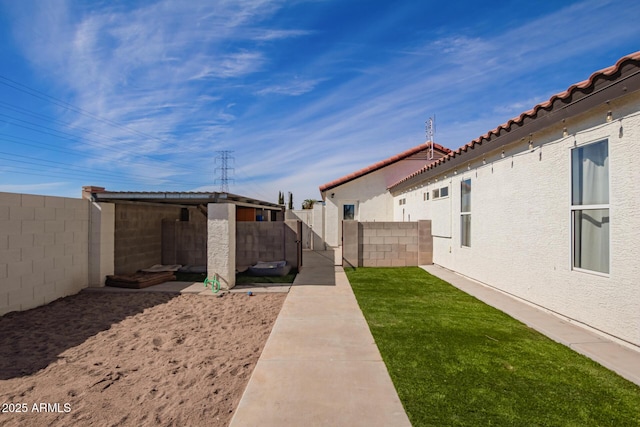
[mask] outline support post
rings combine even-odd
[[[418,220],[418,265],[428,265],[433,264],[433,247],[432,224],[431,220]]]
[[[354,220],[342,220],[343,234],[343,261],[342,263],[343,267],[360,267],[359,258],[360,243],[359,232],[359,222]]]
[[[91,202],[89,206],[90,211],[89,250],[89,278],[88,276],[89,287],[101,287],[105,286],[105,279],[107,275],[113,275],[115,266],[114,255],[115,257],[115,205],[110,203],[101,203]]]
[[[236,207],[234,204],[222,203],[213,204],[211,202],[208,206],[208,234],[207,257],[207,273],[211,280],[216,273],[219,277],[221,289],[229,290],[235,286],[236,252]]]

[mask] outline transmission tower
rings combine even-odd
[[[215,181],[216,184],[220,183],[220,192],[228,193],[229,189],[229,181],[233,182],[235,180],[228,178],[228,172],[235,169],[229,167],[229,160],[233,161],[234,157],[230,155],[233,151],[225,150],[221,151],[217,151],[217,155],[215,161],[216,166],[215,171],[216,174],[220,173],[219,177]]]

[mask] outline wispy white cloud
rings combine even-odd
[[[455,149],[575,82],[566,78],[584,66],[585,79],[594,69],[583,61],[623,40],[638,40],[640,31],[631,16],[640,14],[640,6],[626,3],[624,12],[609,2],[587,0],[508,28],[496,24],[494,31],[476,35],[459,26],[435,39],[432,32],[381,53],[375,43],[367,45],[365,40],[382,40],[386,33],[376,27],[367,28],[363,38],[317,40],[322,31],[301,20],[291,27],[280,26],[270,19],[286,8],[286,2],[261,0],[207,2],[166,0],[80,9],[76,2],[61,1],[13,8],[22,10],[15,27],[27,58],[83,109],[105,120],[101,121],[82,115],[75,116],[71,128],[85,139],[75,147],[92,156],[87,163],[114,171],[144,171],[150,180],[134,182],[139,186],[183,180],[203,182],[200,176],[191,179],[193,170],[214,180],[213,158],[217,149],[235,150],[238,185],[233,191],[255,196],[276,188],[315,198],[316,186],[424,141],[424,120],[435,113],[438,119],[437,138],[441,144]],[[316,45],[302,53],[297,39],[315,38]],[[283,53],[274,48],[280,43],[289,47]],[[80,128],[92,130],[82,135]],[[617,22],[603,27],[602,22]]]
[[[135,169],[141,169],[159,180],[182,173],[178,164],[153,171],[156,156],[169,155],[177,159],[206,147],[209,151],[236,117],[225,105],[224,91],[237,84],[234,80],[260,71],[267,60],[264,53],[245,44],[246,40],[273,41],[305,35],[306,31],[263,28],[261,22],[280,7],[279,2],[254,1],[203,3],[165,0],[148,4],[137,8],[115,7],[81,12],[71,3],[60,1],[52,14],[48,8],[33,8],[34,19],[42,24],[39,32],[23,32],[19,37],[34,64],[39,68],[53,71],[57,84],[65,86],[75,97],[72,103],[104,120],[99,122],[85,115],[78,116],[71,126],[75,129],[89,128],[93,134],[75,148],[97,154],[88,163],[105,166],[115,163]],[[209,89],[200,82],[216,80]],[[115,127],[111,123],[121,123],[127,125]],[[22,15],[23,20],[32,19]]]
[[[501,117],[510,116],[515,117],[529,110],[536,105],[545,101],[550,97],[547,96],[538,96],[527,99],[521,99],[509,104],[498,104],[491,109],[496,116]]]
[[[203,69],[199,71],[196,75],[190,78],[190,80],[195,80],[211,78],[230,78],[239,77],[257,72],[265,62],[264,56],[259,52],[254,52],[243,51],[224,55],[217,59],[213,58],[207,61],[202,63]]]
[[[48,192],[62,188],[68,184],[67,182],[44,182],[46,183],[28,184],[0,184],[0,192],[24,193],[31,194],[45,194]]]
[[[286,172],[288,182],[299,183],[313,175],[315,184],[312,188],[424,141],[424,120],[435,112],[438,117],[438,141],[446,146],[457,148],[543,101],[557,91],[547,81],[559,65],[574,63],[567,60],[595,50],[600,50],[617,37],[629,38],[640,34],[630,21],[607,33],[606,38],[587,37],[588,32],[601,31],[601,19],[608,14],[605,7],[593,1],[573,6],[530,22],[522,27],[480,38],[453,34],[435,41],[426,41],[420,49],[430,54],[426,56],[416,54],[418,50],[400,56],[382,66],[356,76],[282,117],[268,131],[259,133],[263,141],[291,140],[286,158],[280,157],[274,163],[262,158],[251,163],[264,173]],[[567,38],[567,14],[576,22],[583,22],[584,15],[592,16],[594,8],[601,11],[600,19],[589,18],[587,27],[573,28],[581,42],[578,48],[554,50],[559,41],[574,46]],[[559,91],[575,82],[563,79]],[[272,158],[276,153],[267,153],[266,158]],[[246,129],[246,133],[254,133],[252,129]],[[546,87],[546,92],[541,92],[540,87]]]
[[[313,31],[305,30],[296,30],[266,29],[264,30],[256,30],[255,33],[256,34],[251,37],[255,40],[262,41],[268,41],[277,40],[310,35],[314,33]]]
[[[295,78],[284,83],[271,85],[257,91],[256,93],[260,95],[277,94],[282,95],[299,96],[314,90],[317,85],[324,81],[328,80],[327,78],[309,79],[310,80]]]

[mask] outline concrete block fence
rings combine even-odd
[[[197,213],[191,216],[191,221],[180,221],[173,219],[162,219],[161,248],[162,246],[162,264],[174,264],[200,266],[205,266],[207,263],[207,220],[201,213]],[[195,208],[190,210],[195,212]]]
[[[235,275],[236,267],[247,267],[261,261],[268,261],[285,260],[290,264],[299,268],[302,263],[298,253],[298,242],[300,238],[301,222],[297,220],[291,220],[267,222],[252,222],[236,221],[235,205],[222,204],[208,204],[208,237],[207,252],[208,256],[207,269],[209,275],[216,274],[220,279],[222,288],[229,289],[235,287]]]
[[[248,266],[254,264],[259,261],[265,261],[282,260],[286,259],[285,236],[285,226],[284,222],[238,222],[236,225],[236,262],[238,266]]]
[[[105,276],[112,274],[127,274],[168,259],[169,255],[177,260],[196,265],[206,264],[209,272],[219,274],[223,287],[230,288],[235,285],[236,255],[236,240],[240,260],[250,264],[260,260],[275,260],[284,259],[299,267],[302,259],[297,246],[301,232],[300,221],[290,220],[277,222],[239,223],[236,236],[236,206],[232,204],[208,204],[208,219],[189,207],[193,221],[181,222],[181,207],[155,205],[95,203],[90,200],[0,192],[0,316],[8,312],[26,310],[78,292],[84,288],[104,286]],[[163,240],[170,244],[171,248],[163,248]]]
[[[343,221],[343,266],[358,267],[379,267],[414,266],[432,263],[432,250],[433,246],[431,232],[431,221],[405,222],[373,222]]]
[[[87,286],[89,267],[89,246],[90,204],[88,200],[10,193],[0,193],[0,315],[11,311],[24,310],[42,305],[64,296],[76,293]]]

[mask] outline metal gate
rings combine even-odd
[[[301,238],[301,245],[302,249],[313,249],[313,210],[297,210],[295,211],[287,211],[294,217],[302,222],[301,231],[298,233]]]

